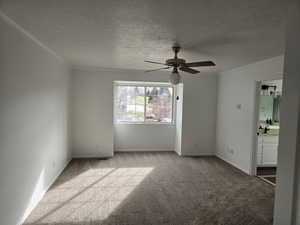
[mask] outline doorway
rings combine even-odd
[[[256,118],[258,118],[257,125],[256,158],[254,163],[255,165],[255,174],[266,182],[276,186],[276,181],[277,159],[279,137],[280,127],[280,107],[282,92],[282,80],[271,80],[269,81],[264,81],[260,82],[259,88],[259,92],[257,104],[258,104],[257,109],[258,114]]]

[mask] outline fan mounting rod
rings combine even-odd
[[[175,58],[177,58],[177,54],[178,54],[181,48],[178,44],[175,44],[172,48],[175,54]]]

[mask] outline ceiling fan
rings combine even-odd
[[[165,65],[165,67],[160,68],[152,70],[148,70],[144,72],[150,72],[172,68],[173,68],[172,73],[170,76],[170,82],[175,85],[179,83],[181,80],[178,70],[180,70],[187,73],[194,74],[200,73],[201,72],[190,67],[204,67],[213,66],[217,65],[214,62],[210,61],[205,61],[193,62],[187,63],[186,60],[182,59],[177,56],[181,48],[178,44],[175,44],[172,48],[175,54],[174,58],[168,59],[167,59],[165,63],[156,62],[152,61],[145,60],[145,62],[150,63],[162,65]]]

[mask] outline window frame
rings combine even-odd
[[[145,125],[149,124],[156,125],[162,124],[160,125],[175,125],[176,107],[175,103],[176,88],[175,86],[169,83],[161,82],[149,82],[121,81],[114,81],[114,90],[113,115],[113,120],[114,124],[136,124]],[[119,86],[140,87],[144,87],[145,92],[144,99],[144,121],[117,121],[116,111],[117,101],[118,87],[121,87]],[[172,88],[172,105],[171,122],[162,122],[150,121],[146,121],[146,111],[147,113],[146,106],[146,97],[147,99],[146,92],[146,88],[149,87],[165,87]]]

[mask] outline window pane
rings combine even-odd
[[[116,109],[116,118],[118,122],[130,121],[139,122],[139,121],[143,122],[144,120],[144,87],[124,86],[118,86],[117,90]]]
[[[169,87],[147,87],[146,90],[146,116],[145,120],[147,121],[160,122],[172,122],[172,101],[173,89]]]

